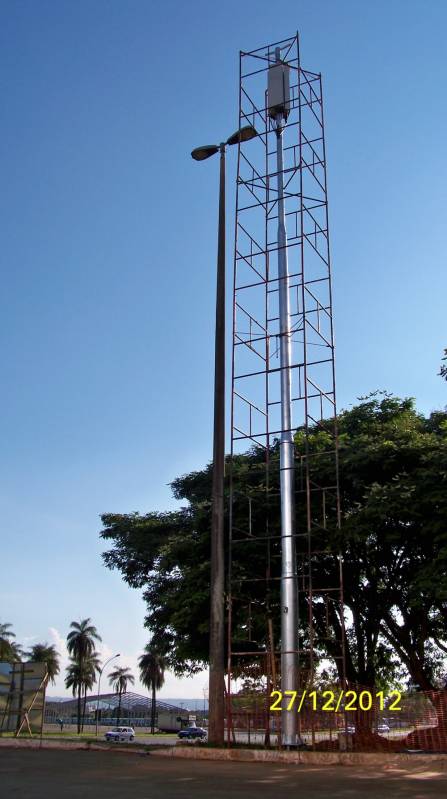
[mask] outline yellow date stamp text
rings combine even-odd
[[[341,711],[368,711],[373,709],[393,711],[398,711],[402,709],[400,705],[402,694],[397,690],[390,691],[387,695],[383,690],[374,692],[367,690],[360,691],[350,690],[341,690],[336,692],[331,690],[320,692],[304,689],[301,694],[297,691],[284,691],[274,690],[269,697],[274,700],[270,706],[270,711],[280,711],[284,710],[302,712],[304,708],[310,708],[314,711],[336,712]]]

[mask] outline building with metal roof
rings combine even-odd
[[[86,696],[85,707],[84,726],[90,726],[96,724],[96,714],[98,710],[98,718],[101,725],[113,725],[118,723],[135,727],[145,727],[150,726],[152,714],[152,701],[150,697],[141,695],[131,692],[126,692],[121,695],[121,703],[118,693],[109,693],[98,696],[93,694]],[[188,708],[176,706],[156,699],[155,706],[155,726],[159,729],[165,731],[175,731],[188,724],[190,713]],[[45,710],[45,723],[54,723],[75,724],[77,719],[77,697],[71,699],[61,700],[47,700]]]

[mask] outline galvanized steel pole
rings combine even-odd
[[[284,200],[283,169],[283,118],[280,112],[276,119],[278,209],[278,271],[280,342],[281,392],[280,482],[281,510],[281,548],[282,558],[281,581],[281,689],[284,696],[285,691],[297,691],[298,612],[296,557],[294,533],[294,448],[291,411],[291,379],[292,347],[290,323],[290,299]],[[297,717],[296,712],[286,710],[288,700],[284,697],[282,713],[282,746],[293,746],[297,745]],[[279,50],[275,60],[280,61]]]

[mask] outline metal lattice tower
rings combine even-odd
[[[267,694],[272,687],[299,689],[313,684],[316,668],[323,655],[336,665],[340,681],[344,681],[344,620],[341,559],[328,550],[328,530],[340,525],[333,326],[323,106],[321,75],[301,68],[298,35],[289,39],[240,55],[239,126],[253,124],[259,135],[255,140],[240,144],[238,155],[234,260],[230,494],[228,694],[231,698],[231,679],[241,675],[257,675],[266,681]],[[269,73],[274,65],[284,72],[291,87],[282,115],[273,111],[266,92]],[[282,745],[296,744],[297,717],[282,711]],[[291,484],[292,504],[285,508],[286,484]],[[251,451],[250,468],[241,456]],[[291,625],[284,622],[284,613],[296,620]],[[240,565],[249,558],[250,570]],[[283,524],[288,513],[290,524]]]

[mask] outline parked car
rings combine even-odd
[[[377,733],[386,733],[390,732],[390,728],[388,724],[384,723],[380,723],[377,727]]]
[[[130,727],[121,726],[113,728],[105,733],[105,737],[107,741],[112,741],[116,742],[121,741],[133,741],[135,736],[134,728]]]
[[[179,731],[178,736],[181,739],[194,739],[199,738],[202,740],[206,739],[207,735],[207,731],[204,728],[195,726],[191,726],[186,728]]]

